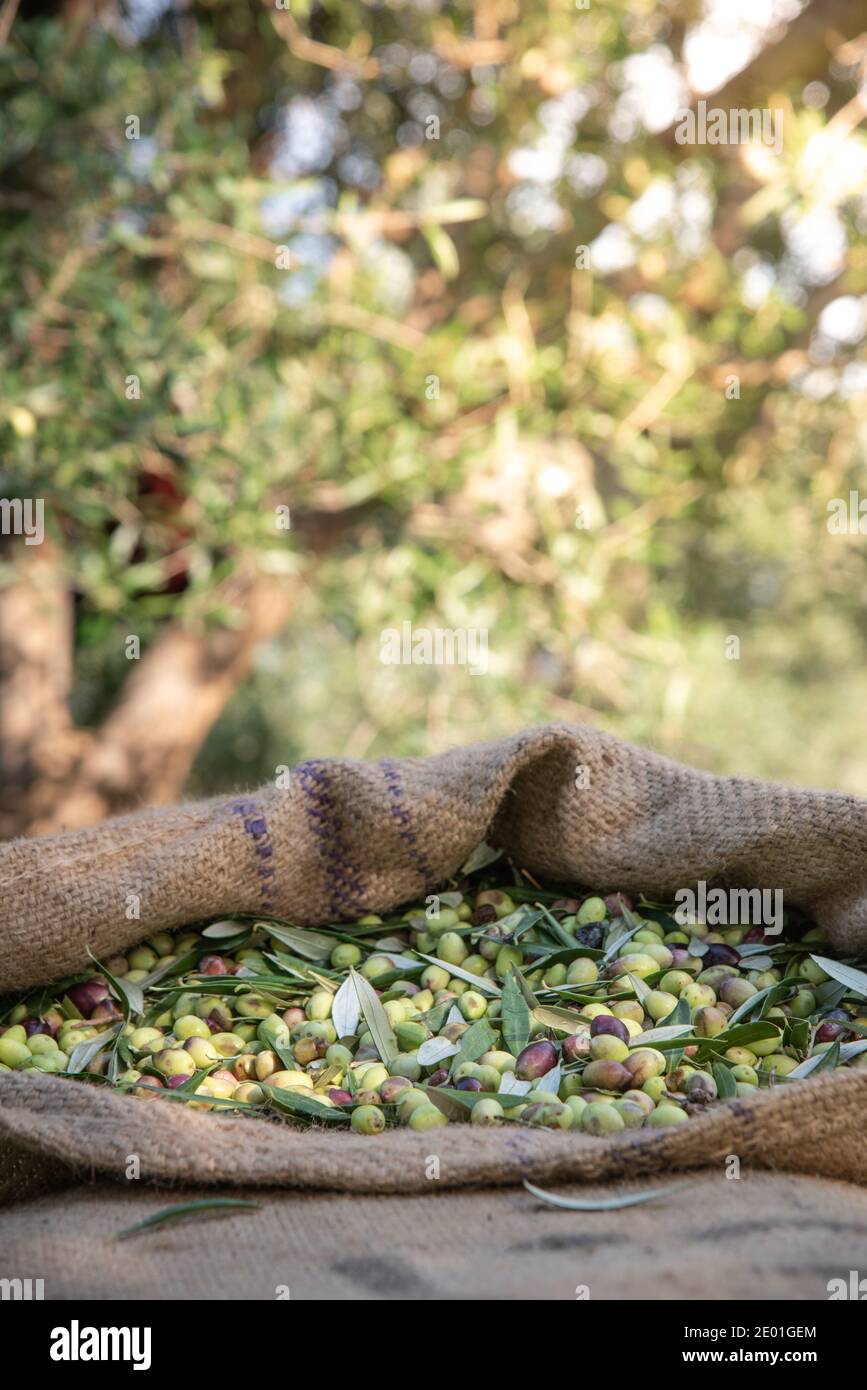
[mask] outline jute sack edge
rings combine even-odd
[[[714,1166],[724,1178],[726,1162],[734,1156],[743,1167],[775,1169],[864,1182],[867,1147],[867,1071],[839,1072],[800,1085],[782,1085],[744,1100],[716,1103],[675,1129],[629,1131],[611,1140],[511,1125],[495,1130],[456,1124],[423,1136],[401,1128],[372,1139],[337,1130],[296,1129],[290,1124],[192,1111],[179,1101],[134,1099],[106,1089],[37,1073],[0,1075],[0,1154],[6,1178],[0,1192],[5,1200],[55,1185],[65,1174],[125,1180],[131,1155],[136,1155],[142,1180],[164,1186],[188,1182],[218,1186],[274,1186],[347,1192],[404,1193],[431,1190],[425,1162],[434,1147],[439,1163],[439,1185],[446,1187],[518,1185],[525,1178],[541,1184],[632,1178]]]
[[[0,989],[13,991],[86,967],[91,951],[99,958],[131,945],[154,930],[236,913],[273,914],[310,926],[391,910],[443,885],[480,841],[489,837],[533,873],[560,882],[665,896],[704,880],[708,885],[780,889],[786,903],[812,911],[841,951],[867,946],[867,802],[841,793],[799,790],[749,779],[713,777],[584,725],[550,725],[430,757],[366,762],[349,759],[314,759],[293,769],[287,787],[138,812],[88,829],[0,845]]]

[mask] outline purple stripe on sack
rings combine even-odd
[[[379,765],[382,769],[388,792],[391,813],[397,823],[398,833],[409,850],[415,867],[426,886],[435,882],[435,877],[419,843],[417,835],[412,826],[411,818],[405,804],[403,788],[397,766],[392,760],[382,760]]]
[[[273,880],[275,876],[274,867],[266,862],[273,857],[273,847],[266,818],[255,801],[250,799],[242,799],[231,803],[231,811],[243,818],[243,828],[252,840],[256,857],[256,869],[260,887],[260,893],[263,910],[273,912]]]
[[[356,916],[363,908],[364,887],[357,868],[350,859],[347,847],[342,835],[342,822],[336,813],[336,805],[332,783],[323,763],[307,762],[299,765],[295,771],[305,797],[305,809],[316,840],[332,911],[335,916]]]

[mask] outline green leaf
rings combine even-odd
[[[621,949],[642,927],[643,923],[638,922],[626,932],[620,935],[606,946],[604,953],[602,957],[604,963],[608,963],[619,955]]]
[[[481,993],[499,996],[501,992],[500,986],[488,977],[480,977],[436,957],[419,952],[421,958],[446,970],[450,975],[468,982]]]
[[[533,1185],[525,1179],[523,1184],[526,1190],[538,1199],[547,1204],[561,1209],[577,1211],[605,1211],[621,1209],[641,1204],[667,1196],[690,1185],[683,1183],[649,1190],[641,1193],[627,1194],[619,1197],[597,1200],[563,1197],[543,1190]]]
[[[348,1115],[340,1110],[326,1105],[314,1098],[312,1087],[308,1098],[305,1090],[291,1090],[270,1085],[266,1083],[259,1083],[273,1106],[295,1115],[314,1119],[325,1124],[339,1123],[348,1119]]]
[[[194,966],[201,954],[197,949],[193,949],[173,961],[169,960],[159,964],[145,979],[141,981],[139,986],[143,994],[165,978],[184,974]]]
[[[567,949],[571,949],[577,944],[573,935],[560,924],[550,911],[540,903],[535,903],[536,907],[540,912],[549,933]]]
[[[768,1039],[774,1037],[781,1037],[781,1030],[773,1021],[748,1023],[732,1027],[729,1019],[729,1027],[712,1039],[704,1039],[704,1041],[711,1041],[722,1044],[726,1047],[749,1047],[750,1042]]]
[[[841,1057],[841,1044],[836,1040],[826,1051],[816,1054],[802,1062],[790,1072],[786,1074],[786,1081],[800,1080],[828,1069],[834,1069],[840,1065]]]
[[[867,998],[867,973],[833,960],[817,955],[812,955],[811,959],[832,978],[845,986],[847,990]]]
[[[298,929],[286,926],[278,926],[273,923],[258,923],[257,925],[302,957],[315,961],[327,960],[335,946],[333,938],[309,929]]]
[[[139,1017],[144,1011],[144,997],[142,984],[136,982],[122,981],[115,977],[88,949],[88,954],[101,973],[106,977],[116,998],[123,1010],[125,1022],[129,1022],[131,1016]]]
[[[350,969],[349,977],[353,982],[360,1007],[381,1059],[387,1065],[399,1055],[400,1049],[380,999],[369,982],[354,969]]]
[[[644,980],[628,971],[626,977],[632,987],[639,1002],[643,1005],[647,997],[652,993],[652,989],[646,984]]]
[[[417,1083],[418,1088],[425,1090],[431,1099],[438,1095],[445,1098],[454,1105],[459,1105],[471,1110],[479,1102],[485,1100],[496,1099],[505,1110],[527,1102],[525,1094],[517,1094],[463,1091],[442,1086],[429,1087],[424,1083]]]
[[[259,1210],[261,1203],[236,1199],[213,1198],[194,1202],[177,1204],[159,1211],[140,1222],[119,1231],[114,1238],[119,1240],[176,1221],[199,1216],[211,1216],[244,1210]]]
[[[357,991],[351,978],[347,977],[336,993],[332,1002],[332,1011],[331,1020],[337,1034],[338,1038],[356,1035],[360,1016],[360,1003]]]
[[[773,1007],[776,1000],[785,997],[791,988],[792,981],[784,981],[761,990],[746,1000],[729,1016],[728,1023],[729,1027],[752,1014],[754,1010],[758,1008]]]
[[[691,1015],[689,1005],[685,999],[678,999],[677,1004],[673,1010],[660,1021],[660,1027],[665,1027],[689,1023]]]
[[[119,1032],[120,1023],[113,1027],[77,1045],[70,1055],[66,1070],[66,1075],[74,1075],[84,1070],[89,1063],[106,1044]]]
[[[557,1006],[539,1005],[533,1011],[533,1016],[537,1022],[555,1030],[571,1034],[575,1034],[587,1031],[587,1020],[581,1017],[580,1013]]]
[[[467,875],[487,867],[501,858],[503,854],[502,849],[496,849],[483,842],[474,849],[459,871],[460,876]]]
[[[417,1050],[416,1055],[421,1066],[436,1066],[447,1058],[455,1056],[460,1051],[458,1043],[451,1041],[447,1038],[439,1035],[423,1041]]]
[[[716,1061],[711,1068],[712,1074],[715,1081],[720,1099],[726,1099],[737,1098],[737,1084],[729,1067]]]
[[[514,966],[509,972],[503,986],[501,1006],[500,1024],[504,1042],[512,1055],[517,1056],[528,1043],[530,1034],[530,1013],[529,1008],[516,978]]]
[[[476,1061],[482,1054],[492,1049],[496,1042],[497,1034],[490,1024],[484,1018],[470,1025],[461,1036],[459,1040],[459,1049],[453,1059],[450,1070],[453,1075],[455,1069],[464,1063]]]
[[[204,938],[210,941],[220,941],[230,939],[249,932],[250,928],[244,923],[226,920],[213,923],[203,929],[199,934]]]
[[[630,1048],[642,1046],[657,1046],[661,1043],[681,1038],[692,1033],[692,1025],[689,1021],[685,1023],[673,1024],[664,1023],[657,1027],[630,1038],[629,1043]]]

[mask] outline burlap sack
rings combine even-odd
[[[398,905],[444,882],[483,838],[503,845],[521,866],[556,880],[663,895],[695,882],[783,889],[787,901],[813,910],[843,951],[867,939],[867,805],[855,798],[701,774],[589,728],[553,726],[431,758],[367,764],[345,759],[305,763],[294,771],[290,788],[137,813],[89,830],[0,847],[0,990],[46,980],[87,963],[87,945],[99,956],[124,947],[156,928],[234,912],[268,911],[309,926]],[[50,1076],[11,1073],[0,1076],[0,1152],[9,1190],[89,1172],[122,1179],[128,1154],[137,1154],[147,1180],[288,1185],[371,1192],[430,1190],[423,1159],[433,1151],[431,1137],[402,1131],[371,1141],[344,1133],[294,1130],[285,1124],[197,1113],[169,1101],[145,1102]],[[437,1132],[434,1152],[442,1157],[442,1186],[625,1177],[722,1162],[732,1152],[750,1163],[863,1181],[867,1115],[867,1072],[849,1072],[723,1104],[675,1131],[631,1133],[608,1143],[577,1134],[453,1127]],[[140,920],[125,916],[129,893],[139,895]]]

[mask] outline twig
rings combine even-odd
[[[19,6],[20,0],[3,0],[2,8],[0,8],[0,46],[4,46],[7,41],[16,17]]]

